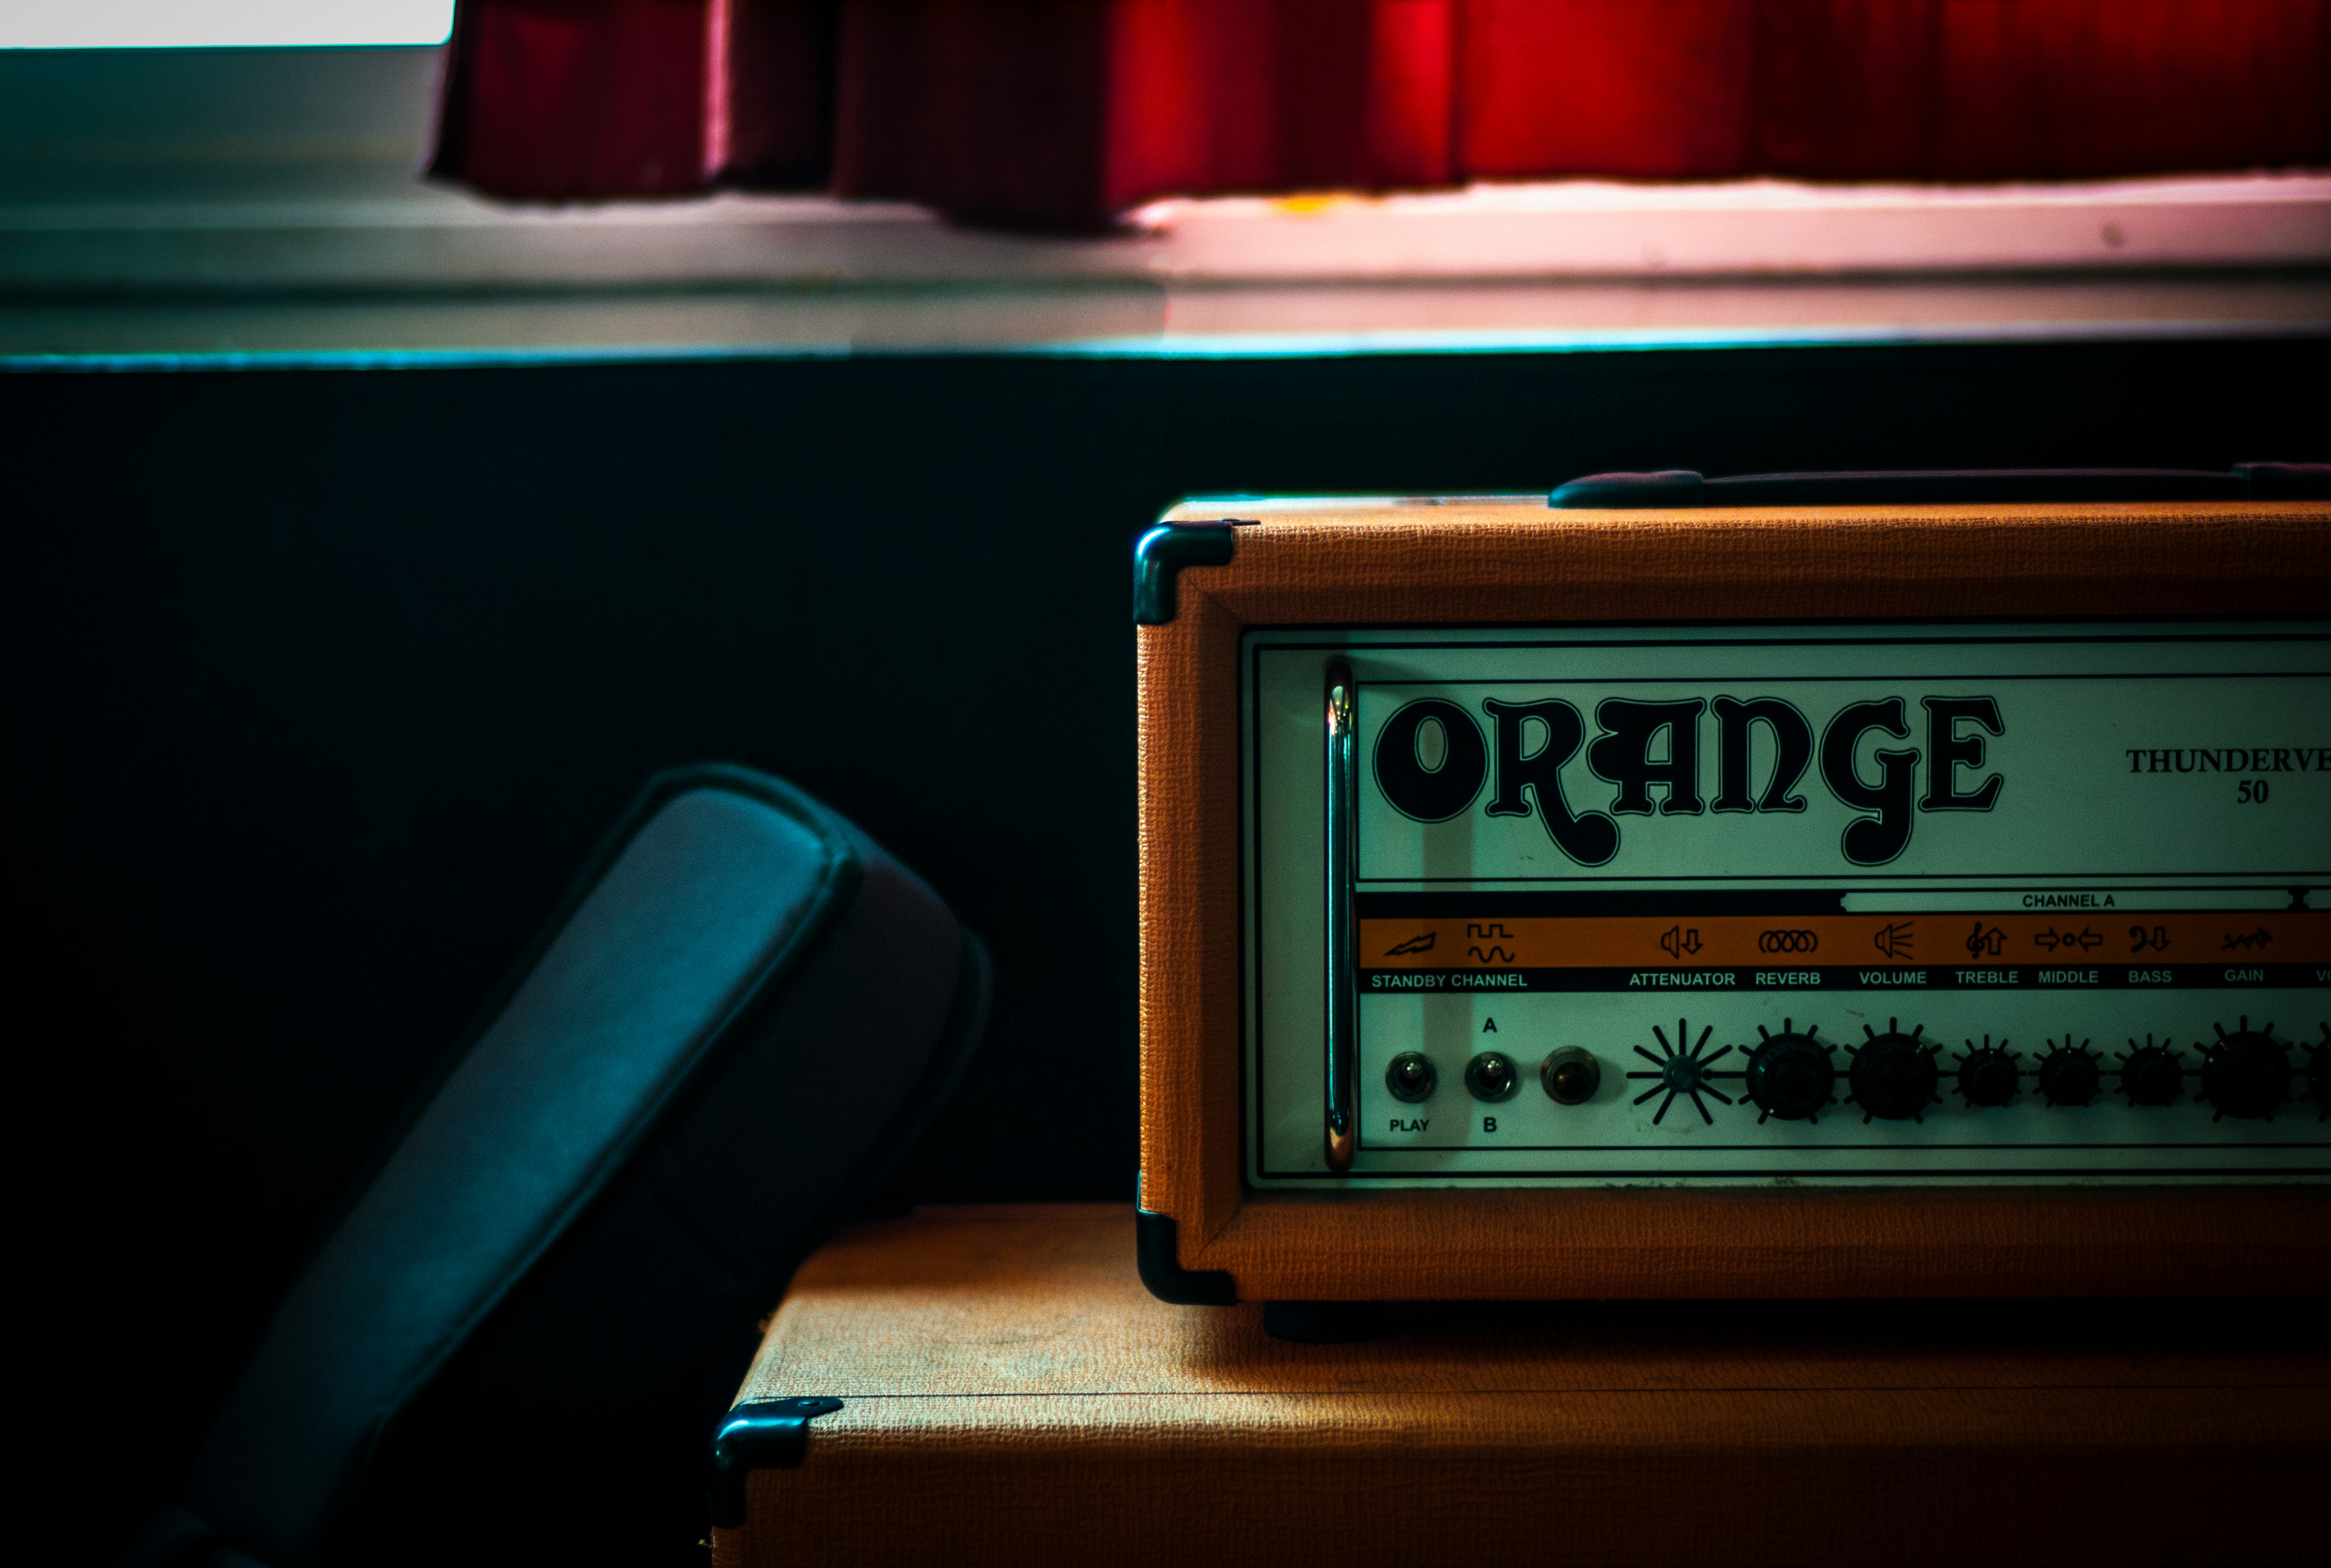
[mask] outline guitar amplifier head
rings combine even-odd
[[[2255,465],[2222,474],[2156,471],[1756,476],[1606,475],[1535,495],[1189,501],[1137,546],[1143,1276],[1169,1301],[2262,1295],[2331,1291],[2331,467]]]

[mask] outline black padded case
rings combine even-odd
[[[526,1560],[651,1561],[691,1550],[701,1525],[701,1454],[792,1268],[908,1148],[959,1076],[985,1022],[990,979],[985,952],[928,886],[851,823],[780,781],[737,768],[706,765],[655,779],[297,1280],[205,1442],[184,1504],[155,1521],[131,1562],[292,1568],[331,1562]]]

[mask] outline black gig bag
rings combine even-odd
[[[292,1288],[201,1449],[186,1502],[154,1522],[132,1563],[292,1568],[331,1562],[685,1559],[702,1531],[702,1452],[792,1269],[908,1149],[960,1075],[985,1022],[990,983],[985,951],[929,888],[851,823],[784,783],[737,767],[705,766],[660,775],[615,832],[464,1050],[459,1052]]]

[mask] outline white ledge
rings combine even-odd
[[[28,295],[242,290],[430,292],[563,288],[802,287],[842,284],[1319,283],[1903,276],[2331,267],[2331,176],[2306,173],[2061,185],[1832,186],[1765,181],[1648,185],[1587,181],[1475,187],[1435,194],[1175,199],[1142,207],[1117,234],[1087,238],[1008,234],[957,227],[912,205],[811,197],[722,195],[683,201],[545,207],[500,204],[418,181],[402,169],[363,165],[280,197],[11,202],[0,197],[0,294]]]
[[[1249,280],[1267,278],[1788,276],[2317,265],[2331,261],[2331,177],[2312,173],[2220,178],[1974,186],[1818,185],[1774,180],[1651,185],[1585,181],[1470,187],[1458,193],[1280,200],[1245,198],[1159,202],[1135,215],[1156,228],[1162,248],[1155,264],[1179,276]]]
[[[567,359],[989,352],[1177,357],[1254,357],[2249,337],[2321,337],[2331,321],[2331,278],[2192,277],[1795,281],[1227,285],[1145,282],[1066,287],[934,287],[306,297],[0,302],[0,369],[46,366],[134,368],[147,365],[514,363]]]

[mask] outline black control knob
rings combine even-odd
[[[1837,1073],[1829,1045],[1816,1039],[1817,1026],[1810,1025],[1803,1032],[1793,1031],[1793,1020],[1784,1019],[1783,1033],[1772,1034],[1759,1026],[1762,1043],[1752,1051],[1745,1074],[1747,1096],[1760,1108],[1759,1124],[1769,1117],[1815,1122],[1821,1110],[1832,1102]]]
[[[2141,1048],[2133,1037],[2129,1041],[2131,1050],[2121,1054],[2120,1087],[2131,1106],[2163,1107],[2174,1103],[2182,1092],[2185,1069],[2176,1052],[2165,1044],[2156,1045],[2149,1033]]]
[[[1678,1097],[1687,1097],[1707,1125],[1714,1122],[1705,1100],[1711,1098],[1727,1106],[1735,1103],[1731,1098],[1713,1087],[1713,1064],[1729,1054],[1734,1048],[1727,1044],[1709,1055],[1706,1050],[1713,1032],[1712,1026],[1704,1027],[1696,1041],[1691,1038],[1687,1019],[1678,1019],[1676,1040],[1671,1046],[1662,1027],[1654,1026],[1652,1033],[1659,1045],[1659,1055],[1638,1044],[1633,1050],[1654,1066],[1651,1071],[1630,1071],[1629,1079],[1651,1079],[1651,1086],[1632,1102],[1639,1107],[1655,1097],[1665,1095],[1651,1118],[1654,1126],[1660,1125]]]
[[[2331,1022],[2319,1025],[2323,1035],[2323,1042],[2308,1046],[2310,1060],[2307,1073],[2308,1094],[2319,1106],[2318,1120],[2331,1120]]]
[[[1478,1054],[1469,1062],[1464,1075],[1467,1087],[1477,1099],[1492,1102],[1500,1101],[1510,1097],[1518,1086],[1519,1076],[1511,1060],[1500,1052],[1490,1051]]]
[[[1889,1019],[1889,1030],[1881,1035],[1865,1024],[1865,1041],[1860,1047],[1848,1047],[1851,1060],[1849,1075],[1851,1091],[1848,1101],[1865,1109],[1865,1125],[1873,1118],[1923,1120],[1925,1108],[1938,1101],[1938,1069],[1935,1058],[1939,1047],[1922,1041],[1923,1024],[1906,1034],[1899,1031],[1898,1019]]]
[[[1420,1053],[1407,1052],[1395,1057],[1388,1066],[1385,1079],[1388,1090],[1395,1098],[1406,1103],[1418,1103],[1429,1098],[1436,1088],[1437,1073],[1429,1059]]]
[[[2041,1094],[2050,1105],[2061,1107],[2085,1107],[2094,1101],[2101,1087],[2101,1069],[2098,1058],[2088,1050],[2086,1039],[2075,1047],[2067,1034],[2061,1045],[2050,1039],[2050,1051],[2040,1062],[2036,1074]]]
[[[2272,1038],[2272,1023],[2251,1031],[2245,1015],[2239,1020],[2237,1031],[2230,1034],[2213,1024],[2218,1040],[2203,1047],[2201,1097],[2214,1107],[2219,1117],[2271,1119],[2274,1109],[2288,1097],[2291,1069],[2285,1043]]]
[[[2009,1105],[2018,1090],[2022,1075],[2018,1054],[2006,1050],[2007,1040],[2003,1038],[1994,1046],[1987,1033],[1979,1048],[1972,1040],[1965,1041],[1969,1050],[1959,1058],[1955,1083],[1969,1107],[1995,1107]]]

